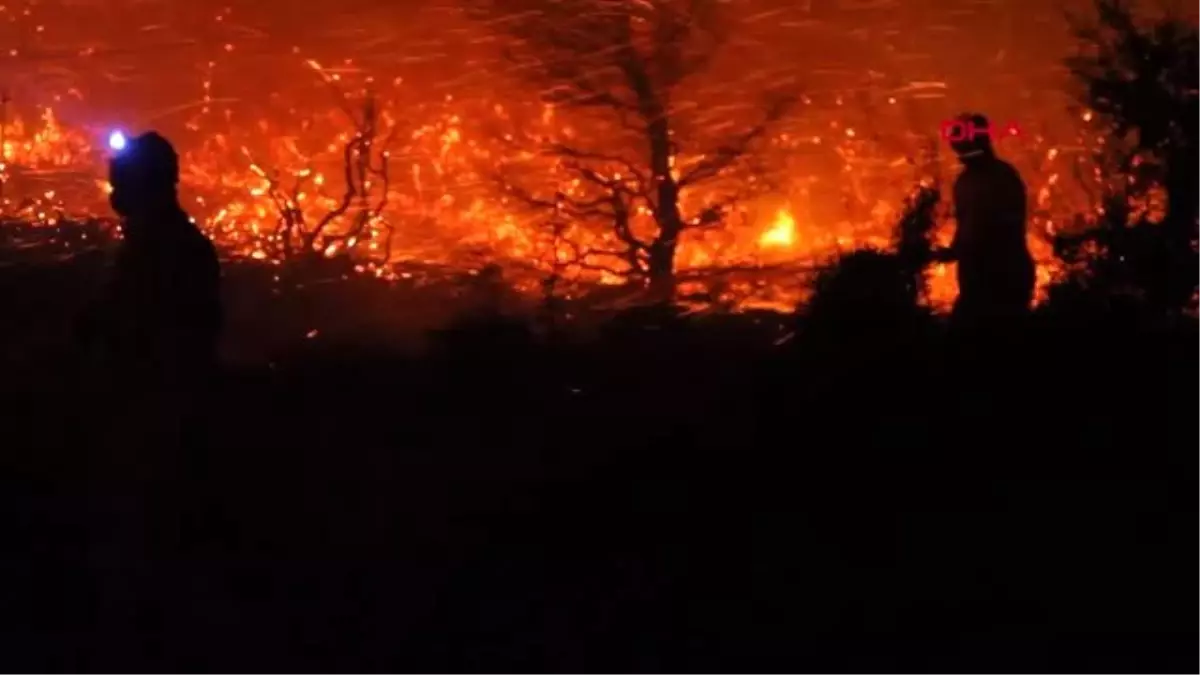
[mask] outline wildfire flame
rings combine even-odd
[[[759,245],[765,248],[779,247],[784,248],[790,248],[796,243],[796,223],[790,212],[785,209],[780,209],[776,215],[774,222],[762,234],[759,238]]]

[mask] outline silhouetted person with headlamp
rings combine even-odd
[[[208,375],[215,361],[217,341],[221,325],[220,270],[214,247],[181,208],[176,190],[179,179],[178,155],[167,140],[152,131],[128,140],[110,160],[111,205],[120,217],[123,236],[103,307],[105,341],[114,365],[131,384],[189,388]]]
[[[220,266],[213,245],[182,209],[177,194],[179,175],[178,155],[167,140],[153,132],[111,144],[114,152],[110,162],[111,206],[121,218],[122,236],[112,273],[93,318],[91,341],[101,359],[93,379],[100,395],[90,402],[98,414],[90,440],[95,447],[90,475],[95,490],[92,514],[98,527],[92,553],[102,587],[98,644],[115,651],[139,650],[165,619],[149,616],[174,603],[163,596],[174,574],[165,563],[182,542],[178,538],[186,505],[199,491],[190,488],[203,482],[197,469],[205,451],[202,436],[206,391],[215,370],[217,341],[221,325]]]
[[[950,143],[964,168],[954,184],[953,195],[957,227],[951,247],[938,252],[937,257],[945,261],[956,261],[959,292],[953,315],[956,324],[973,327],[990,326],[1020,318],[1029,311],[1035,287],[1035,267],[1026,242],[1027,195],[1024,183],[1014,167],[996,156],[989,134],[980,130],[989,129],[989,123],[983,115],[964,114],[958,120],[976,131]]]

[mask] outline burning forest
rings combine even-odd
[[[319,0],[7,0],[0,8],[0,403],[4,411],[0,653],[24,672],[1197,672],[1196,567],[1197,325],[1200,46],[1194,14],[1151,13],[1151,0]]]
[[[4,66],[2,204],[10,238],[71,240],[79,222],[106,216],[105,141],[111,129],[160,129],[178,139],[186,207],[227,257],[279,266],[300,259],[338,260],[357,273],[388,279],[434,268],[471,273],[493,265],[521,292],[578,295],[601,286],[658,289],[724,309],[791,308],[804,298],[807,273],[832,256],[861,247],[889,248],[909,197],[924,186],[947,192],[955,169],[938,124],[964,107],[986,108],[1017,123],[996,145],[1021,170],[1028,187],[1031,213],[1029,244],[1036,259],[1039,293],[1064,270],[1050,243],[1056,234],[1096,220],[1116,180],[1104,157],[1109,133],[1092,111],[1070,106],[1070,82],[1059,66],[1070,42],[1034,52],[1011,27],[1022,8],[980,5],[947,13],[895,3],[654,3],[475,0],[450,5],[422,4],[406,17],[380,6],[322,10],[322,19],[303,22],[263,6],[174,8],[136,2],[115,13],[88,5],[30,0],[3,7],[10,52]],[[927,302],[944,308],[956,295],[951,267],[932,265]],[[989,34],[968,54],[946,40],[1008,15],[1006,35]],[[1031,7],[1023,20],[1066,26],[1060,10]],[[946,239],[951,217],[946,194],[936,210],[937,236]],[[1161,200],[1149,199],[1135,207],[1161,211]],[[997,102],[984,87],[1010,87]],[[980,72],[961,72],[964,58]]]

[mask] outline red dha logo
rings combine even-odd
[[[991,129],[986,126],[976,126],[972,120],[951,119],[941,122],[940,131],[942,137],[949,142],[973,141],[977,136],[993,137]],[[995,136],[996,140],[1006,137],[1016,136],[1020,135],[1020,127],[1014,122],[1009,122],[1000,129],[1000,133]]]

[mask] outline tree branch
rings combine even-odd
[[[618,164],[632,176],[643,187],[648,184],[643,170],[634,163],[622,157],[591,151],[585,151],[570,147],[560,143],[550,143],[547,148],[547,153],[582,161],[597,161]],[[598,174],[590,172],[589,180],[595,182],[599,179]],[[604,187],[612,187],[608,183]]]
[[[709,153],[694,166],[682,175],[678,182],[682,188],[710,179],[735,163],[745,155],[752,144],[761,137],[780,119],[789,111],[794,100],[790,97],[780,97],[770,102],[764,117],[758,124]]]

